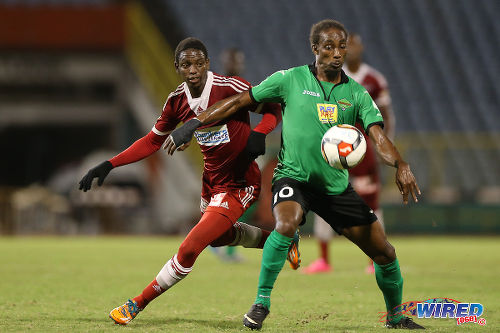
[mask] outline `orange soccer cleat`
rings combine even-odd
[[[142,309],[139,309],[135,301],[129,299],[126,303],[114,309],[110,312],[109,317],[117,324],[123,325],[127,325],[131,320],[135,318]]]
[[[300,257],[299,246],[298,246],[300,238],[298,231],[296,231],[293,238],[292,242],[289,247],[287,257],[287,261],[288,259],[291,268],[295,270],[297,270],[300,266],[301,261]]]

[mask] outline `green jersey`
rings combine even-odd
[[[305,183],[314,189],[330,195],[340,194],[345,190],[348,184],[348,171],[333,168],[323,159],[321,151],[321,141],[324,134],[328,129],[337,124],[347,124],[354,125],[359,121],[366,131],[371,125],[377,123],[383,125],[383,117],[365,88],[350,78],[342,71],[340,83],[336,84],[320,81],[316,78],[314,66],[305,65],[276,72],[251,89],[250,93],[252,98],[257,102],[272,102],[281,103],[283,115],[282,126],[282,142],[278,158],[279,162],[274,173],[273,182],[284,177],[289,177]]]

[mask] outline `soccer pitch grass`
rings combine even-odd
[[[140,332],[247,332],[242,323],[242,316],[253,303],[260,267],[261,250],[238,248],[240,254],[246,259],[244,263],[232,264],[221,262],[207,249],[199,258],[191,274],[183,281],[154,301],[126,327],[114,325],[108,317],[109,311],[137,294],[152,280],[163,265],[176,251],[182,239],[177,237],[1,237],[0,242],[0,332],[26,331],[37,332],[86,332],[90,331],[109,332],[135,331]],[[396,248],[405,280],[403,301],[420,301],[432,298],[452,298],[459,301],[482,303],[487,324],[483,327],[473,323],[457,325],[453,319],[414,319],[434,332],[467,332],[500,331],[500,238],[496,237],[390,237]],[[360,250],[340,236],[332,242],[331,255],[335,268],[334,273],[310,276],[291,270],[286,262],[273,291],[271,312],[264,323],[263,332],[384,332],[383,324],[378,321],[385,307],[382,296],[373,277],[363,273],[367,260]],[[312,261],[318,253],[316,242],[307,236],[302,238],[300,246],[303,266]]]

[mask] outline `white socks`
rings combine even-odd
[[[168,289],[181,280],[192,270],[192,267],[186,268],[180,265],[177,259],[177,254],[175,254],[172,259],[167,262],[157,275],[156,280],[161,287],[166,290]]]
[[[234,226],[237,232],[235,239],[229,246],[241,245],[246,248],[256,248],[260,242],[262,237],[262,232],[260,228],[253,226],[247,224],[242,222],[235,222]]]

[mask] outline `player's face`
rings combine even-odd
[[[329,28],[331,29],[324,30],[320,32],[320,38],[318,44],[313,45],[313,51],[316,57],[316,67],[327,74],[337,74],[342,68],[345,58],[347,47],[347,37],[344,31],[336,28]]]
[[[207,72],[209,68],[209,60],[201,50],[195,49],[189,49],[182,51],[179,55],[179,62],[175,64],[176,69],[178,73],[187,84],[191,91],[202,91],[206,82],[207,76]]]
[[[346,60],[347,64],[351,63],[360,62],[363,51],[363,47],[360,36],[358,35],[350,35],[348,39],[347,46],[347,50]]]

